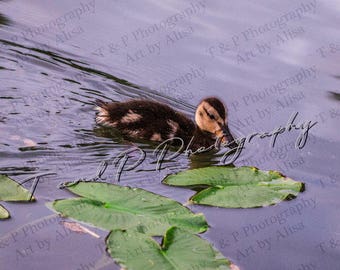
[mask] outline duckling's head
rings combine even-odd
[[[235,146],[234,139],[229,130],[227,122],[227,118],[225,106],[223,104],[220,100],[214,97],[210,97],[201,101],[196,110],[195,116],[195,120],[198,127],[202,130],[211,133],[213,138],[218,138],[223,144],[227,144],[231,143],[230,146]]]

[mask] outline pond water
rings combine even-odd
[[[233,3],[226,1],[124,1],[120,0],[58,1],[0,1],[0,173],[8,175],[28,188],[35,187],[36,202],[31,204],[1,202],[11,213],[11,219],[0,222],[0,269],[120,269],[105,253],[104,240],[107,232],[92,228],[101,238],[71,232],[61,224],[62,219],[45,206],[47,202],[74,196],[58,187],[60,183],[94,176],[103,160],[112,160],[122,152],[137,146],[146,152],[146,160],[135,169],[121,173],[120,184],[143,188],[185,203],[194,191],[166,186],[160,184],[165,175],[186,169],[221,163],[221,154],[189,158],[184,155],[163,164],[163,169],[157,172],[153,146],[143,143],[126,141],[117,134],[109,136],[96,126],[93,102],[97,99],[121,101],[133,98],[141,98],[164,102],[192,117],[197,103],[206,96],[218,96],[227,104],[230,130],[238,138],[257,132],[270,132],[286,124],[291,116],[297,112],[296,124],[318,122],[309,130],[306,145],[301,149],[296,149],[294,144],[303,131],[296,129],[279,135],[273,148],[268,138],[256,139],[248,144],[234,163],[235,166],[249,165],[268,170],[277,170],[294,179],[305,182],[306,190],[295,199],[270,207],[250,209],[227,209],[199,206],[189,206],[192,211],[204,213],[211,228],[201,236],[244,270],[301,269],[339,269],[340,261],[339,183],[340,179],[339,159],[340,145],[339,129],[340,57],[340,1],[246,1]],[[111,165],[103,175],[108,182],[115,182],[117,168]]]

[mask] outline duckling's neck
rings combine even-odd
[[[195,151],[200,148],[206,148],[207,150],[208,151],[214,148],[215,142],[216,140],[215,135],[209,132],[201,130],[197,125],[196,128],[190,142],[187,143],[189,143],[188,148],[189,148],[194,151]]]

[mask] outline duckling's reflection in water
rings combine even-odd
[[[200,165],[207,164],[206,166],[212,165],[216,163],[215,157],[218,157],[217,153],[221,146],[221,142],[218,138],[215,143],[206,148],[207,147],[201,147],[193,151],[190,147],[190,142],[186,147],[184,142],[181,138],[175,137],[175,138],[167,140],[158,145],[154,151],[154,153],[157,158],[157,170],[161,170],[161,165],[164,161],[168,161],[177,158],[180,154],[184,154],[189,157],[190,157],[191,161],[199,161]],[[243,148],[243,144],[242,147],[234,141],[227,144],[223,144],[224,147],[229,147],[228,151],[223,153],[223,156],[219,155],[220,159],[219,163],[223,160],[224,164],[230,164],[238,158]],[[180,145],[176,152],[172,153],[167,156],[169,148],[173,145]],[[228,160],[227,162],[227,158],[231,156],[233,156]],[[195,162],[196,166],[199,163]]]
[[[221,159],[222,154],[212,152],[208,152],[206,153],[202,153],[198,155],[194,155],[190,156],[190,169],[194,169],[211,166],[220,164],[221,163],[220,159]],[[229,166],[234,167],[235,166],[231,163],[232,164],[228,164]]]
[[[174,139],[169,139],[163,142],[156,147],[151,155],[147,157],[147,152],[140,147],[135,146],[119,152],[111,159],[103,160],[98,167],[96,176],[90,179],[82,179],[82,181],[99,181],[106,180],[102,178],[102,176],[109,165],[113,165],[117,167],[115,181],[119,183],[122,172],[127,171],[131,171],[137,169],[142,163],[147,162],[151,164],[155,164],[155,171],[160,171],[166,168],[166,163],[176,161],[181,154],[184,154],[190,158],[190,168],[198,168],[217,164],[216,157],[217,149],[215,146],[219,144],[217,143],[208,148],[201,148],[193,152],[192,150],[184,149],[184,141],[180,138],[172,138]],[[229,153],[234,153],[238,147],[230,150]],[[180,147],[175,146],[178,142],[182,143]],[[222,157],[226,157],[224,153]]]

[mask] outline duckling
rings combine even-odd
[[[202,100],[197,107],[195,114],[195,123],[183,114],[173,109],[167,105],[158,102],[145,100],[132,100],[124,102],[114,102],[108,103],[100,100],[96,100],[97,109],[96,122],[100,125],[118,129],[122,134],[131,138],[162,142],[176,138],[180,138],[186,147],[192,150],[212,148],[212,145],[219,149],[221,142],[231,148],[237,146],[234,139],[229,130],[227,122],[225,107],[221,101],[213,96]]]

